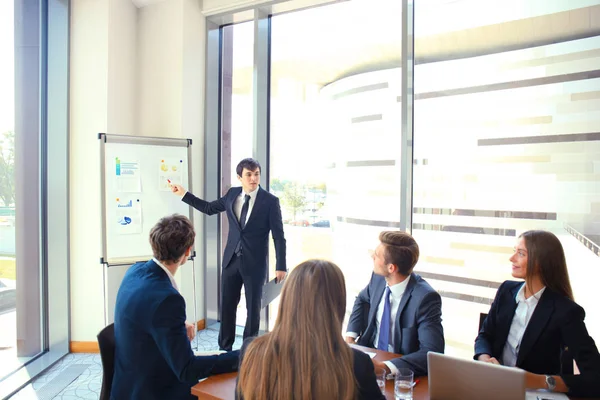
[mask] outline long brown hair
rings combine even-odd
[[[339,267],[330,262],[322,260],[307,260],[293,269],[286,280],[282,289],[277,319],[273,331],[257,338],[248,346],[239,370],[238,395],[247,400],[276,400],[281,399],[310,400],[331,399],[352,400],[356,399],[357,385],[353,372],[353,356],[352,351],[342,338],[341,332],[346,303],[346,293],[344,276]]]
[[[520,235],[524,240],[527,251],[528,261],[525,281],[526,280],[527,287],[531,288],[534,275],[538,274],[542,284],[553,291],[571,300],[574,300],[563,248],[558,238],[550,232],[539,230],[531,230],[525,232]]]

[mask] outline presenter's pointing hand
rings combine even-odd
[[[182,186],[178,184],[171,184],[170,186],[172,192],[181,197],[182,197],[185,195],[186,191],[186,189]]]

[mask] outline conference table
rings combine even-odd
[[[232,373],[222,374],[212,376],[200,382],[193,387],[191,391],[192,394],[202,400],[227,400],[234,399],[236,383],[237,372]],[[427,377],[419,377],[419,383],[413,388],[413,400],[429,400]],[[360,350],[371,353],[375,353],[374,359],[380,361],[388,361],[401,355],[356,345],[350,345],[353,347]],[[394,399],[394,380],[387,380],[385,394],[387,399]]]
[[[212,376],[200,382],[192,387],[191,394],[202,400],[230,400],[235,398],[235,393],[237,372],[222,374]],[[413,400],[429,400],[428,377],[415,377],[418,381],[413,390]],[[378,361],[387,361],[399,357],[400,355],[371,348],[355,345],[350,345],[359,350],[370,353],[375,353],[374,359]],[[394,380],[387,380],[385,390],[386,399],[390,400],[394,399]],[[574,397],[570,400],[577,400]]]

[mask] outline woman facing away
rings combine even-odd
[[[238,376],[237,397],[247,400],[272,400],[285,399],[302,400],[339,399],[344,400],[367,399],[385,399],[376,382],[373,363],[367,354],[349,347],[341,335],[346,306],[345,280],[342,271],[333,263],[322,260],[307,260],[293,269],[286,280],[282,289],[277,319],[273,330],[260,337],[246,339],[242,347],[242,359]]]
[[[550,232],[535,230],[525,232],[519,237],[514,253],[510,259],[512,263],[512,276],[526,281],[505,281],[500,287],[475,342],[475,360],[521,368],[526,371],[526,385],[528,389],[547,389],[576,396],[600,396],[600,355],[594,341],[588,334],[584,321],[585,311],[574,302],[563,248],[557,237]],[[572,359],[576,361],[580,374],[574,375],[572,369]],[[563,357],[563,352],[570,354],[573,358]]]

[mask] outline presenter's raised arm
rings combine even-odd
[[[217,200],[210,202],[208,202],[195,196],[190,192],[186,191],[186,189],[179,185],[171,184],[173,193],[182,196],[182,201],[187,204],[188,204],[197,210],[207,215],[211,215],[225,211],[226,207],[227,196],[231,197],[229,201],[233,202],[236,193],[230,196],[231,190],[231,188],[226,195]]]

